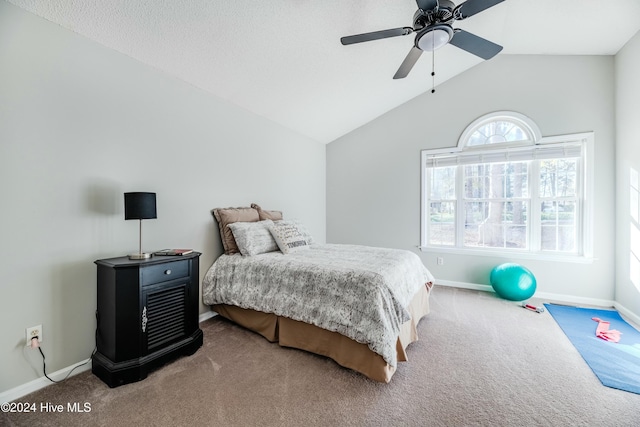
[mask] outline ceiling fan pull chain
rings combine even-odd
[[[431,93],[434,93],[435,91],[435,50],[432,50],[432,70],[431,74],[432,78],[432,88]]]

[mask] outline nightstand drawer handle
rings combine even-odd
[[[167,270],[166,269],[164,273],[165,275],[169,275],[173,272],[169,269],[168,269]]]

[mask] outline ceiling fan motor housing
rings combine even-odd
[[[422,51],[433,51],[447,44],[452,39],[454,32],[450,24],[454,19],[453,12],[455,8],[455,4],[451,1],[447,0],[440,0],[435,8],[431,10],[426,10],[418,9],[414,15],[414,28],[417,32],[415,39],[415,46]]]
[[[452,1],[446,0],[440,0],[438,6],[432,10],[426,10],[418,9],[415,13],[413,18],[414,28],[417,31],[428,26],[440,23],[448,23],[453,20],[455,5]]]

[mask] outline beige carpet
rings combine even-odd
[[[640,425],[640,395],[603,387],[548,313],[536,314],[488,293],[436,286],[432,296],[432,313],[423,319],[419,326],[421,340],[408,346],[409,362],[401,363],[390,384],[375,383],[324,358],[296,350],[283,348],[219,318],[203,321],[204,345],[194,356],[182,358],[153,372],[145,381],[110,389],[90,373],[86,372],[22,398],[21,402],[47,402],[66,406],[68,402],[90,403],[92,412],[49,414],[0,414],[0,426],[298,426],[312,425],[333,426],[353,425],[358,426],[635,426]]]

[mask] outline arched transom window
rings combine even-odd
[[[541,137],[540,131],[534,122],[529,118],[519,113],[507,111],[501,111],[488,114],[478,119],[469,125],[462,134],[458,144],[459,148],[470,147],[486,146],[494,144],[532,144],[538,141]]]

